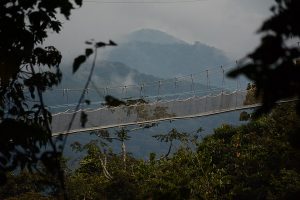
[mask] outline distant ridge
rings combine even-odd
[[[126,42],[143,42],[161,44],[187,44],[186,42],[164,32],[159,30],[151,29],[142,29],[135,31],[126,36],[124,40]]]
[[[142,29],[130,33],[119,46],[113,49],[106,55],[105,59],[111,61],[123,63],[132,68],[137,70],[142,73],[149,74],[162,78],[167,78],[185,74],[189,74],[196,73],[204,69],[211,67],[232,65],[233,61],[229,59],[223,51],[214,47],[209,46],[198,41],[193,44],[190,44],[167,33],[158,30],[150,29]]]

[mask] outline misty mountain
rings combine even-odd
[[[150,29],[142,29],[133,32],[129,34],[124,38],[123,37],[124,42],[132,43],[133,42],[149,43],[162,44],[189,44],[184,41],[179,39],[164,32],[158,30]]]
[[[130,85],[137,84],[143,82],[149,82],[156,81],[160,79],[152,75],[149,75],[142,73],[135,69],[133,69],[125,64],[120,62],[115,62],[103,60],[97,63],[93,75],[92,80],[98,88],[102,88],[123,85]],[[76,87],[78,88],[82,88],[88,76],[89,72],[89,68],[86,67],[79,71],[75,74],[70,74],[64,73],[62,85],[65,87],[72,88]]]
[[[190,44],[161,31],[149,29],[144,29],[133,32],[123,39],[124,42],[119,43],[119,46],[108,52],[105,58],[107,60],[123,63],[143,73],[150,74],[159,77],[164,78],[195,73],[210,67],[225,66],[232,64],[232,62],[223,51],[213,47],[211,47],[200,42],[195,42],[194,44]]]

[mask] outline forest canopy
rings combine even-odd
[[[57,19],[62,16],[68,19],[73,9],[82,5],[82,0],[1,0],[0,5],[0,184],[5,183],[7,171],[27,168],[32,171],[40,160],[51,172],[58,173],[59,164],[58,161],[61,151],[52,139],[50,126],[51,118],[51,114],[44,103],[43,94],[46,90],[60,83],[62,75],[59,67],[62,57],[60,52],[53,46],[42,46],[50,31],[60,33],[62,23]],[[41,153],[41,149],[45,148],[49,144],[52,150]]]

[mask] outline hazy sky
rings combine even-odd
[[[47,42],[55,45],[63,53],[64,57],[68,60],[83,52],[85,40],[93,38],[99,41],[106,41],[111,38],[117,42],[119,38],[135,30],[146,28],[158,29],[166,32],[190,43],[198,41],[223,50],[234,59],[238,59],[244,56],[259,44],[259,36],[254,33],[259,27],[264,19],[270,15],[269,7],[273,2],[273,0],[201,0],[193,2],[189,0],[87,0],[83,0],[83,6],[73,11],[70,21],[64,21],[62,33],[58,35],[55,34],[51,35]],[[131,3],[135,1],[149,2],[161,2],[159,3]],[[115,3],[117,2],[130,2],[128,3]]]

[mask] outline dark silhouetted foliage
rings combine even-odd
[[[256,95],[262,97],[263,106],[258,113],[270,111],[270,109],[274,107],[276,101],[289,98],[300,97],[300,67],[296,60],[300,58],[300,46],[299,48],[300,30],[299,22],[300,14],[300,0],[276,0],[275,4],[271,9],[273,15],[263,23],[258,32],[262,34],[261,44],[257,48],[255,51],[248,55],[245,59],[241,61],[239,68],[229,73],[229,76],[234,77],[241,75],[245,75],[251,80],[253,80],[257,88]],[[300,101],[297,105],[298,112],[300,113]]]
[[[62,74],[59,69],[59,65],[62,57],[59,51],[53,46],[43,47],[42,44],[50,31],[58,33],[61,29],[61,22],[56,18],[61,15],[68,19],[70,15],[71,10],[82,4],[82,0],[1,0],[0,5],[0,170],[1,184],[5,183],[5,172],[25,167],[31,170],[36,167],[37,161],[43,161],[53,173],[58,167],[58,158],[60,154],[57,150],[51,138],[51,130],[50,125],[51,119],[51,115],[43,101],[43,92],[60,82]],[[43,154],[40,150],[50,143],[53,149]]]

